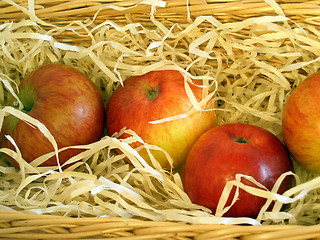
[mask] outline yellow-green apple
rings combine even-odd
[[[220,125],[210,130],[203,134],[197,141],[192,148],[189,154],[185,165],[184,174],[184,188],[189,197],[192,202],[209,208],[215,214],[221,194],[227,182],[235,179],[236,174],[242,174],[250,176],[270,190],[271,190],[279,176],[287,172],[292,171],[292,163],[289,154],[280,140],[270,132],[262,128],[253,125],[238,123]],[[238,199],[232,207],[226,212],[224,216],[235,217],[257,217],[261,208],[265,203],[266,199],[246,192],[240,188]],[[291,187],[292,177],[286,177],[282,183],[278,193],[282,193]],[[226,207],[230,205],[234,196],[235,190],[235,186],[229,196]],[[244,179],[243,183],[254,186],[250,181]]]
[[[107,113],[106,117],[108,134],[112,135],[125,127],[134,131],[147,143],[158,146],[167,152],[171,157],[173,161],[173,167],[177,168],[184,164],[189,151],[194,143],[200,135],[216,125],[216,116],[214,111],[210,111],[196,112],[184,118],[160,123],[151,123],[153,121],[179,115],[187,112],[192,108],[192,104],[186,92],[185,84],[183,75],[179,71],[173,70],[161,70],[159,71],[152,71],[140,76],[133,76],[124,81],[124,86],[118,87],[112,95],[107,104]],[[163,168],[169,168],[170,166],[163,152],[155,149],[152,153]],[[199,102],[202,97],[202,88],[194,85],[190,85],[194,95]],[[150,158],[144,148],[138,153],[151,165]],[[133,143],[131,147],[137,147],[141,143]],[[120,137],[125,138],[125,134]]]
[[[22,80],[19,86],[20,91],[18,95],[24,107],[23,111],[32,117],[44,124],[51,133],[55,139],[59,148],[77,145],[88,144],[97,141],[102,137],[105,121],[105,110],[102,97],[96,85],[86,76],[78,70],[72,67],[62,64],[47,64],[38,68]],[[36,158],[54,150],[53,146],[40,130],[11,115],[5,118],[0,140],[1,147],[6,147],[13,148],[12,144],[4,136],[8,134],[12,136],[20,150],[24,159],[29,163]],[[59,159],[61,164],[82,150],[76,149],[69,149],[59,153]],[[57,165],[57,161],[54,156],[42,164],[42,166],[50,166]],[[15,161],[11,159],[14,165],[18,165]]]
[[[283,111],[282,126],[284,142],[289,151],[295,160],[307,169],[316,172],[320,172],[320,97],[320,72],[316,72],[308,77],[292,91],[286,103]]]

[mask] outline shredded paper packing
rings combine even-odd
[[[15,3],[6,1],[28,14],[29,18],[16,22],[7,21],[0,26],[1,61],[0,68],[0,78],[2,85],[0,92],[0,126],[7,115],[13,115],[41,130],[55,148],[55,152],[44,155],[30,163],[25,162],[17,146],[15,150],[1,148],[0,183],[0,208],[17,210],[28,213],[62,215],[76,217],[119,217],[158,221],[172,221],[196,224],[249,224],[253,225],[268,224],[316,224],[319,220],[320,209],[319,198],[320,177],[308,172],[294,162],[294,173],[286,173],[279,178],[272,191],[268,191],[251,177],[238,174],[235,179],[226,185],[215,215],[204,207],[193,204],[183,190],[181,173],[162,169],[153,157],[153,166],[148,165],[139,154],[139,149],[133,149],[129,144],[137,141],[143,144],[140,148],[160,149],[146,143],[133,131],[125,129],[113,136],[106,136],[93,144],[71,147],[84,149],[82,153],[69,159],[67,169],[58,163],[57,167],[38,167],[42,162],[64,150],[57,148],[54,138],[42,123],[19,110],[6,105],[7,98],[14,98],[21,108],[21,103],[17,96],[18,86],[22,78],[43,63],[60,62],[74,67],[85,73],[103,92],[103,97],[106,103],[115,88],[122,85],[126,78],[154,70],[169,69],[179,70],[185,78],[187,93],[194,107],[184,114],[152,122],[156,124],[186,116],[195,111],[205,111],[210,101],[215,103],[218,125],[235,122],[251,123],[269,130],[282,140],[281,129],[281,117],[283,106],[292,89],[308,76],[320,68],[320,44],[319,19],[311,19],[315,27],[295,22],[284,15],[279,6],[274,1],[266,1],[274,8],[275,16],[263,16],[235,22],[222,23],[212,16],[199,16],[185,24],[157,20],[155,9],[166,6],[164,1],[142,1],[141,4],[152,5],[150,16],[150,27],[145,27],[142,23],[130,21],[121,25],[106,19],[104,23],[96,24],[94,19],[73,22],[67,25],[54,25],[38,18],[35,14],[33,1],[29,1],[28,9]],[[233,188],[246,190],[250,193],[268,199],[257,218],[227,218],[222,215],[229,208],[225,204],[230,192]],[[191,79],[202,79],[203,100],[197,103],[188,85],[193,83]],[[276,193],[286,175],[294,175],[297,184],[282,195]],[[19,163],[20,169],[9,166],[5,160],[4,155],[12,156]],[[131,136],[124,139],[117,138],[125,132]],[[256,187],[249,186],[241,181],[251,181]],[[109,6],[120,11],[126,7]],[[121,149],[122,155],[115,154],[116,149]],[[268,206],[273,203],[273,208],[267,212]],[[5,136],[14,144],[12,136]],[[66,38],[73,34],[76,38]],[[288,206],[284,212],[283,205]],[[126,162],[127,157],[132,164]],[[236,194],[233,203],[237,200]]]

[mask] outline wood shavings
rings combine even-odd
[[[157,7],[165,7],[165,1],[143,1],[137,5],[143,4],[152,5],[149,20],[150,29],[128,17],[124,25],[106,19],[97,23],[93,20],[74,21],[66,25],[51,24],[36,17],[34,1],[29,1],[28,9],[8,0],[4,2],[17,7],[30,18],[16,22],[7,21],[0,26],[0,79],[2,86],[0,93],[1,104],[0,117],[1,126],[4,117],[11,114],[39,128],[55,146],[55,142],[49,131],[36,120],[11,107],[4,107],[8,99],[17,99],[17,88],[22,78],[40,65],[52,62],[60,62],[76,67],[87,75],[102,90],[104,101],[108,100],[115,88],[122,84],[127,77],[161,69],[175,69],[184,74],[187,93],[194,107],[191,111],[202,111],[212,99],[217,103],[218,124],[241,122],[260,126],[274,133],[281,139],[281,114],[284,103],[293,88],[307,76],[320,68],[320,33],[316,26],[318,22],[316,18],[305,19],[305,23],[314,23],[310,25],[295,22],[286,16],[274,1],[266,1],[278,15],[256,17],[238,21],[221,22],[212,16],[200,16],[194,19],[189,18],[189,23],[174,23],[157,19]],[[157,221],[173,221],[197,224],[247,224],[254,225],[280,223],[315,224],[319,221],[319,197],[317,193],[320,180],[317,175],[307,172],[295,164],[295,175],[299,184],[282,195],[275,194],[281,177],[272,192],[247,186],[240,181],[244,178],[256,183],[250,176],[239,176],[227,186],[225,196],[232,187],[241,188],[269,199],[268,204],[275,200],[274,210],[268,212],[263,207],[257,219],[243,218],[234,219],[219,216],[226,210],[222,198],[218,216],[214,216],[206,208],[192,204],[182,188],[182,180],[179,173],[162,170],[159,165],[150,166],[139,156],[139,149],[132,149],[129,144],[136,141],[143,143],[143,148],[152,149],[157,147],[146,144],[131,130],[122,130],[131,135],[122,141],[115,136],[105,136],[98,142],[84,146],[72,146],[86,150],[65,163],[71,165],[63,171],[60,165],[56,167],[37,167],[44,161],[64,148],[40,157],[29,164],[24,161],[17,147],[15,151],[1,148],[2,153],[13,157],[19,162],[20,171],[3,163],[0,167],[0,207],[4,209],[15,209],[22,212],[83,217],[89,216],[134,218]],[[188,87],[191,78],[203,80],[203,100],[197,103]],[[186,116],[186,115],[155,121],[154,125]],[[283,212],[282,205],[291,203],[289,211]],[[111,9],[128,9],[124,6],[109,5]],[[116,155],[114,149],[120,149],[124,154]],[[90,44],[82,42],[74,39],[86,39]],[[103,9],[97,10],[96,18]],[[124,159],[130,159],[132,166]]]

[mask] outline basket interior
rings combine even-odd
[[[88,75],[100,89],[106,103],[114,90],[129,76],[142,74],[155,69],[175,69],[200,78],[209,84],[212,91],[216,93],[212,99],[218,103],[217,112],[218,124],[237,122],[249,123],[263,127],[282,139],[281,116],[283,105],[292,90],[309,75],[320,69],[320,34],[319,1],[206,1],[202,0],[184,1],[64,1],[0,1],[0,38],[2,42],[0,74],[2,85],[0,97],[2,107],[13,97],[21,80],[37,66],[51,62],[61,62],[75,67]],[[318,174],[309,172],[294,162],[297,184],[283,199],[279,199],[270,213],[263,208],[257,219],[244,218],[240,219],[217,217],[211,214],[208,209],[191,203],[182,187],[181,171],[173,172],[145,165],[133,156],[134,167],[122,159],[133,153],[133,149],[128,148],[130,141],[140,139],[132,132],[132,138],[119,141],[115,137],[106,136],[94,145],[86,146],[87,154],[74,157],[72,166],[66,171],[60,171],[58,167],[45,168],[23,163],[20,171],[7,165],[5,160],[0,168],[1,176],[1,191],[0,206],[4,209],[16,210],[25,214],[61,215],[86,218],[100,216],[117,217],[156,222],[173,222],[199,224],[238,224],[261,225],[282,224],[315,225],[319,222]],[[23,115],[3,107],[0,116],[14,114],[27,121]],[[115,156],[113,152],[117,148],[126,149],[123,156]],[[283,208],[289,202],[289,207]]]

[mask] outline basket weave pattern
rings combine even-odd
[[[270,1],[248,0],[238,1],[192,0],[188,1],[180,0],[157,1],[157,8],[153,8],[148,2],[139,0],[123,1],[96,0],[92,1],[37,0],[33,1],[19,0],[12,1],[4,0],[0,2],[0,25],[9,21],[18,22],[23,19],[30,19],[41,24],[44,29],[51,30],[50,24],[63,27],[75,21],[90,21],[94,19],[95,27],[108,19],[122,27],[129,22],[141,23],[143,27],[150,29],[157,28],[150,19],[150,12],[154,12],[156,20],[167,26],[177,23],[187,27],[199,16],[212,16],[222,23],[242,22],[251,18],[266,16],[284,16],[290,19],[289,24],[297,24],[314,29],[320,29],[320,0],[306,1],[299,0],[293,1]],[[189,224],[167,221],[161,222],[115,217],[100,218],[90,217],[73,218],[60,216],[30,214],[17,211],[5,210],[0,210],[0,239],[147,239],[272,239],[320,239],[320,225],[303,226],[297,225],[269,225],[255,226],[208,224]],[[82,29],[76,33],[66,32],[55,36],[56,40],[63,43],[72,44],[88,47],[93,43],[92,38]],[[239,34],[246,35],[251,31],[243,28]],[[314,203],[314,208],[319,208],[320,203],[318,198]],[[205,29],[207,22],[201,22],[201,27]],[[217,67],[217,62],[211,62],[211,67]],[[314,58],[320,56],[317,51]],[[319,34],[319,30],[313,30]]]
[[[320,239],[320,228],[318,225],[310,226],[298,226],[288,225],[282,226],[278,225],[268,226],[245,226],[223,225],[191,225],[168,222],[160,222],[144,221],[120,218],[74,218],[27,214],[18,213],[10,211],[0,211],[1,224],[0,235],[1,239],[99,239],[111,239],[115,240],[136,239],[195,239],[199,240],[212,239],[247,239],[245,240],[268,239]]]

